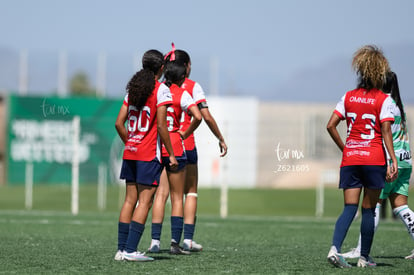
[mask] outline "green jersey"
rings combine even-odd
[[[395,153],[398,163],[398,168],[408,168],[412,167],[411,153],[410,148],[409,142],[408,131],[405,123],[402,122],[401,112],[397,105],[393,104],[394,108],[393,112],[395,120],[391,127],[393,138],[393,144]]]

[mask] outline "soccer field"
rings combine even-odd
[[[161,245],[162,253],[154,255],[155,261],[143,263],[114,261],[113,257],[116,251],[118,210],[97,211],[86,203],[81,203],[79,216],[72,216],[69,210],[62,210],[67,200],[59,200],[53,192],[47,197],[56,200],[54,207],[50,202],[46,205],[41,204],[39,189],[37,200],[33,203],[41,208],[29,211],[16,209],[5,209],[5,191],[11,194],[11,190],[0,187],[0,206],[1,258],[0,273],[9,274],[63,274],[67,273],[98,274],[327,274],[348,272],[331,267],[326,260],[332,236],[334,224],[337,213],[332,213],[330,217],[314,218],[314,191],[248,190],[230,191],[229,215],[228,219],[221,219],[218,214],[218,207],[209,206],[215,202],[206,201],[202,207],[203,199],[216,198],[219,190],[200,190],[200,209],[197,222],[196,241],[204,245],[203,252],[174,256],[168,253],[170,234],[169,217],[165,219]],[[401,222],[388,220],[382,221],[375,237],[372,254],[378,265],[373,272],[378,273],[406,274],[413,271],[413,261],[403,259],[414,247],[414,243],[410,238]],[[271,214],[265,210],[293,200],[299,200],[308,193],[308,206],[304,203],[297,203],[303,207],[310,207],[313,211],[299,208],[285,215]],[[360,220],[353,223],[342,249],[347,250],[356,245]],[[150,241],[150,225],[148,222],[138,250],[144,251],[148,248]],[[249,205],[255,211],[264,210],[257,214],[239,214],[234,208],[248,209]],[[340,190],[332,190],[325,194],[335,200],[338,194],[341,200]],[[354,267],[352,273],[365,273],[368,271]],[[258,201],[262,191],[269,194]],[[245,192],[250,192],[250,200],[246,199]],[[269,202],[271,195],[275,198],[273,203]],[[89,196],[89,202],[97,200]],[[349,261],[355,266],[356,260]],[[341,204],[340,200],[331,204]],[[340,206],[333,211],[340,211]],[[275,208],[273,213],[280,213]],[[299,198],[294,195],[299,193]]]

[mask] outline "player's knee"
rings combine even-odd
[[[198,194],[196,193],[188,193],[187,192],[186,197],[193,197],[197,198],[198,196]]]

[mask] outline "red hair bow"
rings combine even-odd
[[[165,60],[169,55],[171,55],[170,57],[170,61],[174,61],[175,59],[175,49],[176,51],[174,43],[172,43],[172,50],[165,56]]]

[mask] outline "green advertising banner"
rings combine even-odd
[[[33,164],[33,182],[38,183],[54,184],[56,183],[71,184],[71,176],[72,157],[74,152],[73,139],[74,128],[73,117],[80,116],[80,134],[78,151],[79,161],[79,180],[80,184],[97,183],[98,167],[104,165],[112,181],[116,181],[119,174],[120,164],[123,145],[117,134],[114,126],[117,115],[122,104],[122,99],[70,98],[48,97],[26,97],[11,95],[9,100],[7,153],[8,157],[7,170],[7,183],[12,184],[25,184],[25,168],[27,163]]]

